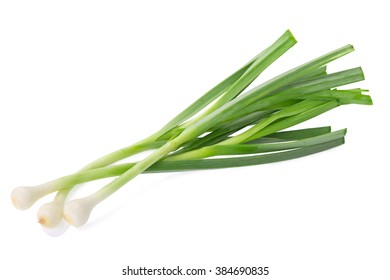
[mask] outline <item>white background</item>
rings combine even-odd
[[[294,1],[0,1],[0,209],[0,279],[150,279],[121,276],[121,269],[127,266],[202,268],[213,269],[217,266],[270,266],[269,277],[246,277],[252,279],[390,279],[390,197],[388,173],[389,141],[389,115],[388,68],[389,58],[388,15],[382,1]],[[89,223],[81,228],[68,228],[61,236],[53,237],[43,231],[36,222],[35,213],[39,204],[26,211],[14,210],[9,197],[13,188],[20,185],[34,185],[72,172],[96,157],[136,141],[155,131],[173,116],[272,42],[289,27],[299,43],[264,73],[254,84],[324,53],[349,43],[355,44],[356,52],[332,64],[329,69],[334,71],[361,65],[365,71],[366,81],[358,85],[370,89],[375,106],[343,106],[301,126],[331,125],[336,129],[348,127],[347,144],[333,150],[297,160],[261,166],[224,170],[174,174],[141,175],[95,209]],[[75,195],[84,195],[107,182],[94,182]],[[224,279],[211,275],[204,277],[182,277],[182,279]],[[235,276],[228,279],[247,279]]]

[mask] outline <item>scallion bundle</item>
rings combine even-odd
[[[256,165],[292,159],[320,152],[343,144],[346,129],[331,131],[331,127],[322,127],[294,130],[286,129],[324,113],[341,105],[352,104],[372,105],[372,100],[365,90],[357,88],[339,90],[337,87],[364,80],[364,76],[360,67],[328,74],[325,65],[355,50],[351,45],[344,46],[290,70],[250,90],[245,90],[263,71],[297,42],[290,31],[286,31],[279,39],[230,76],[221,82],[197,100],[154,134],[136,143],[95,160],[77,172],[37,186],[15,188],[11,195],[14,205],[19,209],[27,209],[42,197],[53,192],[57,192],[54,200],[43,205],[38,211],[38,220],[44,227],[54,227],[59,224],[63,217],[71,225],[80,226],[86,223],[94,207],[141,173],[158,172],[176,172],[184,170],[197,170]],[[79,184],[113,176],[113,181],[96,192],[86,197],[68,201],[69,193]],[[152,149],[153,152],[140,161],[122,164],[114,164],[135,154]]]

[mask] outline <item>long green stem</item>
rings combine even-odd
[[[269,163],[286,160],[301,157],[326,150],[335,147],[344,143],[344,137],[340,137],[333,140],[314,145],[273,153],[250,156],[231,157],[208,159],[196,159],[171,161],[163,160],[156,163],[146,169],[143,173],[155,173],[176,172],[188,170],[199,170],[210,169],[229,168],[242,166],[246,166]],[[62,178],[73,184],[79,184],[101,179],[111,177],[119,176],[128,171],[136,165],[136,163],[126,163],[117,165],[99,168],[80,172],[66,176]]]
[[[322,127],[318,127],[302,129],[285,131],[282,131],[267,135],[267,138],[271,139],[292,141],[297,140],[302,140],[307,138],[319,136],[331,132],[331,127],[329,126],[326,126]],[[265,137],[260,137],[262,138],[255,139],[245,143],[249,144],[256,143],[264,143]]]
[[[270,152],[281,151],[289,149],[293,149],[298,148],[320,144],[340,138],[345,136],[346,129],[337,131],[333,132],[322,135],[309,138],[297,141],[292,141],[272,143],[250,144],[217,145],[210,146],[206,147],[196,150],[174,156],[169,157],[164,160],[168,161],[187,160],[199,159],[222,155],[233,155],[250,154]]]

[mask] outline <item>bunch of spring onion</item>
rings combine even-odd
[[[151,172],[171,172],[244,166],[268,163],[297,158],[326,150],[343,144],[346,130],[332,131],[330,127],[323,127],[295,130],[288,130],[288,128],[315,117],[341,105],[350,104],[373,104],[370,96],[363,93],[367,90],[356,88],[339,90],[337,87],[364,80],[364,76],[360,67],[333,73],[327,73],[326,68],[327,64],[353,51],[353,46],[347,45],[303,64],[249,90],[245,90],[264,70],[294,45],[296,41],[290,31],[286,31],[280,38],[234,73],[211,89],[154,134],[132,145],[113,152],[92,162],[77,172],[51,181],[38,186],[15,188],[11,196],[14,206],[19,209],[27,209],[43,196],[56,192],[55,198],[38,209],[38,220],[44,227],[55,227],[64,218],[67,223],[76,226],[80,226],[86,223],[94,207],[118,190],[139,174]],[[69,193],[79,184],[114,176],[113,181],[91,195],[78,199],[68,200]],[[146,150],[155,150],[140,161],[114,165],[119,161]]]

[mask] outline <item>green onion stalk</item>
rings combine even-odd
[[[358,88],[340,90],[336,88],[364,80],[364,74],[360,67],[333,73],[327,73],[327,64],[355,50],[350,44],[307,62],[249,90],[245,90],[258,76],[296,43],[294,36],[288,29],[281,37],[235,72],[202,96],[155,133],[134,144],[104,156],[86,165],[76,173],[67,175],[38,186],[15,188],[10,198],[18,209],[28,209],[41,197],[54,192],[58,192],[52,201],[41,206],[38,211],[38,220],[44,227],[54,227],[59,224],[63,217],[70,225],[81,226],[87,222],[94,207],[117,191],[140,173],[167,172],[224,168],[264,164],[298,158],[330,149],[342,145],[347,129],[332,131],[330,127],[322,127],[294,130],[287,129],[342,105],[352,104],[371,105],[372,101],[366,90]],[[114,178],[111,182],[99,190],[85,197],[68,201],[69,193],[79,184],[110,177]],[[149,149],[154,151],[142,160],[123,164],[114,164],[119,161]]]

